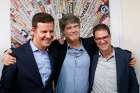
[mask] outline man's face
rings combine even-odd
[[[64,34],[65,38],[69,41],[74,41],[77,40],[75,41],[79,40],[80,36],[80,25],[77,23],[71,23],[67,25],[66,25],[64,29]]]
[[[38,23],[36,28],[33,27],[32,30],[33,38],[33,42],[36,46],[37,47],[41,50],[44,50],[49,47],[53,39],[54,35],[54,23],[53,22],[43,23],[39,22],[41,23]]]
[[[100,31],[96,31],[95,34],[95,41],[101,52],[102,51],[108,51],[111,47],[111,37],[106,30],[98,30]]]

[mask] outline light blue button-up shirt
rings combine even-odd
[[[41,51],[34,45],[32,41],[30,41],[30,43],[33,53],[35,59],[40,73],[42,80],[43,85],[45,86],[47,81],[48,80],[51,73],[51,67],[50,60],[48,54],[48,52],[46,51]]]
[[[90,58],[86,51],[81,44],[81,47],[76,49],[77,48],[69,48],[67,49],[67,53],[61,69],[61,70],[57,84],[56,91],[56,93],[87,93],[88,89],[89,82],[88,81],[89,74]]]

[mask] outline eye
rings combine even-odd
[[[69,27],[65,28],[68,30],[72,28],[70,25]]]
[[[101,40],[105,40],[110,37],[108,36],[110,35],[107,35],[103,37],[99,37],[97,38],[96,36],[95,40],[97,41]]]
[[[41,31],[41,33],[47,33],[47,31],[43,30],[45,31]]]
[[[53,29],[52,31],[51,29],[50,33],[54,33]]]
[[[79,28],[79,25],[75,25],[74,28]]]

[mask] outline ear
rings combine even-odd
[[[36,27],[32,27],[31,32],[30,33],[32,37],[35,31],[36,31]]]
[[[109,36],[111,39],[111,34]]]
[[[36,28],[37,27],[32,27],[31,31],[34,32],[35,32]]]

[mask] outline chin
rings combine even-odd
[[[100,47],[100,50],[103,51],[107,51],[109,49],[105,47]]]
[[[50,45],[51,44],[46,44],[46,47],[49,47]]]
[[[76,37],[74,38],[72,39],[74,40],[79,40],[80,37]]]
[[[50,43],[46,43],[48,44],[44,44],[44,47],[46,47],[50,46]]]

